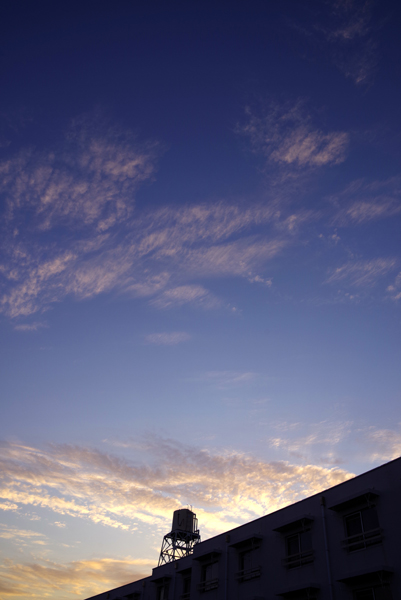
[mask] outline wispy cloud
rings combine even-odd
[[[333,43],[333,57],[336,64],[343,72],[345,76],[353,80],[356,85],[371,83],[377,64],[377,45],[373,34],[372,7],[374,3],[370,0],[339,0],[333,4],[332,13],[337,25],[329,34],[328,39]]]
[[[244,222],[241,222],[241,212],[235,215],[235,224],[231,222],[223,224],[218,220],[222,217],[230,221],[231,206],[222,204],[217,212],[211,206],[208,217],[211,222],[211,231],[205,233],[203,221],[194,222],[192,214],[187,215],[185,207],[180,211],[170,211],[170,218],[174,219],[174,212],[190,218],[188,223],[170,227],[160,221],[157,214],[148,217],[153,220],[146,229],[142,227],[142,220],[132,223],[121,239],[102,235],[91,243],[76,242],[64,249],[60,243],[57,258],[47,259],[40,258],[50,249],[32,247],[23,250],[17,246],[13,248],[13,253],[2,266],[3,274],[8,278],[8,290],[0,300],[3,311],[13,317],[33,314],[70,294],[78,298],[89,298],[95,295],[113,290],[140,296],[160,296],[154,305],[163,308],[177,302],[198,304],[203,296],[208,305],[217,303],[201,284],[188,283],[196,277],[239,276],[248,278],[249,274],[263,268],[264,264],[282,251],[291,240],[285,239],[282,231],[273,231],[269,240],[253,236],[236,241],[225,241],[232,229],[239,235],[246,229],[246,219],[252,211],[243,210]],[[255,208],[254,227],[261,224],[258,220],[259,207]],[[271,217],[271,210],[265,210],[265,218],[268,222]],[[213,244],[211,236],[219,242]]]
[[[401,431],[399,426],[398,430],[380,429],[372,426],[367,429],[359,432],[359,437],[366,447],[371,461],[377,462],[392,460],[399,457],[401,454]]]
[[[326,280],[326,283],[334,283],[340,281],[345,281],[350,284],[359,287],[367,286],[368,287],[375,285],[379,279],[395,269],[397,264],[397,260],[393,258],[380,258],[367,261],[351,261],[335,269]]]
[[[351,433],[353,429],[353,424],[349,421],[342,422],[325,420],[317,423],[303,424],[305,423],[289,423],[281,422],[275,425],[275,429],[282,435],[269,438],[269,444],[271,447],[286,451],[289,457],[300,459],[327,465],[334,464],[339,464],[344,461],[339,457],[337,446],[347,438]]]
[[[127,132],[123,134],[115,128],[97,124],[87,118],[73,122],[61,147],[48,152],[31,149],[0,163],[0,187],[7,200],[7,208],[3,220],[3,233],[1,272],[7,281],[6,290],[0,301],[1,309],[12,317],[32,314],[69,294],[85,297],[113,288],[119,278],[132,264],[133,259],[125,247],[118,248],[111,238],[116,234],[116,227],[128,221],[133,213],[135,195],[140,185],[153,176],[158,148],[156,144],[140,143]]]
[[[178,307],[189,304],[208,309],[217,308],[221,303],[213,294],[200,285],[184,285],[173,288],[167,289],[155,299],[151,302],[155,306],[164,309]]]
[[[40,329],[48,327],[47,323],[42,322],[38,322],[37,321],[30,323],[18,324],[14,326],[14,329],[18,331],[31,332],[37,331]]]
[[[154,564],[152,561],[144,559],[135,559],[129,557],[118,559],[98,559],[74,561],[64,564],[49,560],[37,560],[33,562],[25,563],[7,559],[0,566],[0,592],[3,597],[17,598],[23,600],[56,596],[66,600],[72,596],[87,597],[111,588],[148,576]]]
[[[211,383],[221,389],[225,388],[239,385],[253,381],[256,378],[257,374],[253,372],[225,371],[210,371],[205,373],[204,380]]]
[[[3,191],[7,195],[8,210],[7,217],[17,228],[25,225],[28,214],[31,225],[43,231],[51,229],[56,225],[73,223],[75,228],[93,227],[98,232],[106,231],[117,222],[125,221],[132,212],[134,204],[134,196],[140,184],[151,177],[155,169],[156,144],[138,143],[135,138],[110,127],[98,129],[95,123],[87,118],[82,118],[73,122],[68,132],[66,141],[61,150],[48,152],[26,151],[0,164],[0,180]]]
[[[357,2],[354,0],[337,0],[332,3],[332,10],[333,14],[337,15],[344,20],[341,26],[337,29],[333,31],[332,36],[336,38],[340,38],[346,40],[351,40],[357,37],[363,36],[368,33],[370,28],[369,24],[371,17],[371,10],[372,2],[369,0],[364,0]]]
[[[187,503],[194,504],[195,499],[204,534],[223,531],[342,481],[351,475],[345,471],[313,465],[300,466],[278,461],[270,462],[232,450],[220,452],[183,445],[175,441],[149,437],[138,441],[145,463],[139,465],[118,456],[79,446],[55,445],[49,451],[7,442],[1,446],[2,482],[0,496],[4,501],[17,503],[28,509],[38,506],[50,510],[55,514],[87,519],[106,526],[129,529],[136,524],[151,523],[161,533],[169,524],[172,511]]]
[[[387,287],[387,292],[389,292],[390,296],[393,300],[397,300],[401,299],[401,271],[396,277],[393,283]]]
[[[136,456],[142,456],[141,462],[82,446],[56,445],[43,449],[16,443],[1,443],[0,448],[0,496],[7,505],[19,505],[27,515],[37,507],[53,512],[55,526],[63,526],[59,515],[88,520],[104,526],[139,531],[150,523],[160,538],[169,530],[172,511],[187,504],[195,504],[203,538],[219,533],[348,479],[353,475],[342,469],[311,464],[297,465],[282,461],[263,459],[236,451],[204,449],[153,436],[149,436],[123,443],[125,457],[131,447]],[[22,599],[41,598],[46,594],[67,600],[72,594],[85,597],[148,575],[155,563],[156,556],[151,557],[83,560],[60,564],[54,560],[38,559],[25,561],[5,560],[0,566],[0,588],[2,596]],[[0,536],[22,548],[33,548],[40,544],[48,544],[49,540],[38,532],[12,527],[2,527]],[[211,380],[228,382],[233,385],[252,379],[252,374],[227,372],[209,373]]]
[[[272,278],[266,279],[263,278],[258,275],[253,276],[252,273],[247,280],[251,283],[259,283],[264,285],[268,287],[271,287],[273,284]]]
[[[401,455],[401,423],[395,424],[392,429],[386,429],[373,426],[362,426],[352,421],[325,420],[320,422],[311,423],[295,422],[280,422],[272,424],[276,434],[267,439],[270,448],[279,450],[281,455],[285,455],[291,460],[301,460],[313,464],[319,464],[327,466],[344,464],[346,460],[344,453],[348,453],[351,445],[353,449],[352,454],[364,462],[382,463],[397,458]]]
[[[154,306],[160,308],[183,304],[206,307],[222,304],[205,288],[200,280],[206,277],[263,277],[264,266],[294,241],[294,232],[311,216],[299,213],[288,214],[275,200],[250,205],[221,202],[134,212],[134,201],[140,186],[155,175],[158,145],[141,141],[114,128],[96,125],[86,118],[74,122],[63,144],[48,153],[31,149],[0,163],[0,186],[7,199],[7,207],[3,222],[0,271],[4,290],[0,300],[0,310],[12,318],[25,317],[45,310],[68,295],[80,300],[111,291],[151,298]],[[16,324],[20,330],[32,330],[36,325],[26,322]]]
[[[10,502],[0,502],[0,510],[14,510],[18,509],[18,505],[14,503]]]
[[[165,332],[161,333],[157,333],[149,334],[145,336],[145,341],[150,344],[161,345],[168,345],[166,346],[176,345],[191,339],[191,337],[188,333],[184,332]]]
[[[392,217],[401,214],[401,181],[399,177],[395,177],[387,180],[370,182],[363,180],[358,180],[351,183],[339,194],[330,198],[337,211],[332,223],[344,226],[348,225],[361,224],[380,219]]]
[[[294,105],[284,105],[272,104],[265,114],[257,114],[248,107],[246,111],[247,119],[244,125],[238,128],[239,132],[248,137],[253,151],[263,155],[269,163],[275,163],[282,166],[291,167],[299,169],[312,168],[338,164],[345,160],[349,141],[349,134],[339,131],[325,132],[315,126],[300,101]]]
[[[0,524],[0,538],[7,539],[11,539],[14,541],[23,541],[28,540],[36,542],[39,538],[43,540],[46,536],[44,534],[30,530],[18,529],[14,527],[9,527]]]
[[[320,20],[315,25],[314,30],[324,47],[328,45],[332,60],[335,65],[343,74],[357,85],[370,84],[376,71],[378,59],[378,46],[375,34],[376,25],[374,25],[373,12],[374,1],[370,0],[327,0],[322,5],[323,10],[320,11]],[[312,32],[308,31],[308,37]]]

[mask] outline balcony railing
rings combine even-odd
[[[236,573],[236,577],[239,582],[246,581],[255,578],[260,577],[261,573],[261,568],[260,566],[256,566],[251,568],[241,570]]]
[[[290,555],[287,555],[283,561],[283,565],[290,569],[293,568],[299,567],[306,564],[313,562],[314,558],[314,554],[313,550],[309,550],[303,552]]]
[[[377,528],[372,530],[364,532],[359,533],[349,537],[345,538],[342,542],[343,547],[349,552],[353,552],[359,550],[365,549],[372,545],[378,544],[382,542],[382,530],[379,528]]]
[[[205,592],[218,588],[219,583],[219,579],[217,577],[216,579],[212,579],[203,581],[197,585],[197,588],[200,593]]]

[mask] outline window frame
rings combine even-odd
[[[314,561],[315,553],[313,547],[313,529],[314,517],[311,515],[302,515],[300,518],[282,525],[273,529],[284,537],[284,548],[285,556],[282,560],[282,565],[289,569],[301,567],[311,563]],[[300,551],[294,554],[289,554],[288,549],[288,540],[297,536],[298,538],[298,548]],[[302,548],[303,545],[301,535],[307,533],[310,535],[310,547]]]
[[[290,534],[285,537],[285,544],[286,556],[284,560],[284,564],[290,569],[296,568],[313,562],[314,558],[314,553],[312,545],[311,533],[311,529],[309,528],[304,530],[296,532]],[[297,538],[298,552],[292,553],[290,554],[289,550],[290,550],[288,543],[292,538]],[[310,548],[304,548],[305,540],[303,543],[303,534],[307,534],[305,533],[310,533]]]
[[[239,569],[236,574],[236,577],[239,582],[243,582],[248,581],[252,579],[260,577],[261,573],[261,564],[256,564],[256,556],[255,551],[259,546],[255,547],[250,546],[242,548],[238,551],[238,555]],[[247,565],[244,559],[247,555],[250,559],[250,564]]]
[[[376,506],[372,504],[355,508],[353,511],[343,515],[344,531],[345,537],[342,541],[343,547],[350,553],[365,550],[371,546],[382,543],[382,530],[380,527]],[[367,529],[363,514],[368,511],[372,511],[373,509],[375,517],[378,526],[371,529]],[[349,520],[357,515],[359,515],[359,519],[360,531],[351,535],[349,533]]]
[[[182,592],[180,596],[180,600],[190,600],[191,585],[192,577],[192,572],[191,568],[185,570],[180,573],[181,577],[181,586]]]
[[[395,571],[389,568],[383,567],[376,570],[370,570],[357,574],[338,579],[339,582],[345,584],[348,588],[354,600],[358,600],[358,594],[364,591],[384,589],[384,598],[380,598],[381,593],[376,600],[392,600],[392,586],[391,581]]]
[[[162,583],[157,586],[157,600],[168,600],[169,592],[169,583],[165,582],[167,583]]]
[[[320,590],[316,585],[311,584],[311,585],[297,589],[290,590],[277,594],[286,600],[317,600],[318,596],[319,596]]]
[[[353,600],[392,600],[393,597],[391,591],[391,586],[386,582],[379,584],[373,584],[366,586],[356,588],[352,591],[353,595]],[[370,598],[363,598],[360,594],[364,592],[369,592],[370,590],[372,593]],[[377,594],[377,590],[384,590],[385,595],[381,594]]]
[[[197,587],[198,591],[202,593],[210,591],[218,588],[219,584],[219,575],[218,571],[219,567],[219,559],[214,559],[216,560],[204,562],[201,566],[201,580]],[[211,568],[212,577],[207,578],[208,569]],[[213,568],[215,567],[217,572],[213,574]],[[212,576],[217,574],[217,578],[216,576]]]

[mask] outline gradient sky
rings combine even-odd
[[[46,598],[61,600],[83,598],[149,574],[157,562],[163,535],[169,531],[173,509],[192,504],[204,539],[342,481],[401,454],[400,378],[401,286],[401,80],[401,3],[382,0],[249,0],[245,2],[55,1],[7,2],[0,17],[0,185],[1,231],[0,283],[1,375],[0,600]]]

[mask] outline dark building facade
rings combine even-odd
[[[302,600],[401,600],[401,553],[399,541],[401,534],[401,457],[318,494],[195,545],[190,555],[154,568],[151,576],[124,586],[97,595],[87,600],[271,600],[275,599]]]

